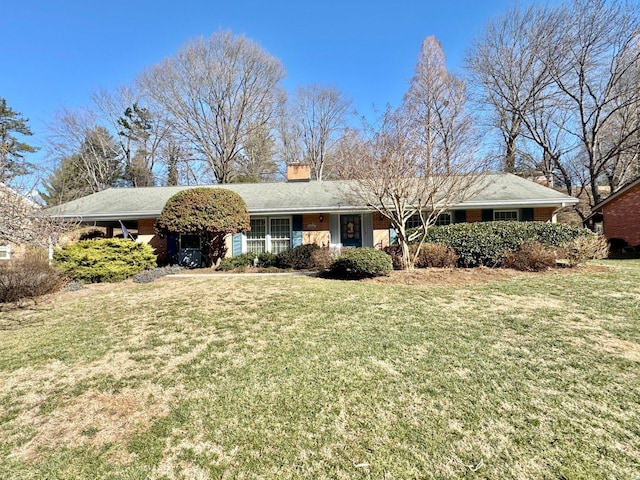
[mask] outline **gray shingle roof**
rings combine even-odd
[[[355,205],[348,199],[349,181],[304,182],[212,185],[206,185],[213,188],[226,188],[239,194],[244,200],[251,215],[266,214],[325,213],[345,211],[369,211],[364,205]],[[75,218],[85,222],[94,221],[127,220],[157,217],[168,199],[177,192],[192,187],[186,186],[171,187],[119,188],[111,188],[52,208],[48,211],[53,215],[65,218]],[[576,199],[528,180],[510,174],[497,173],[484,176],[481,180],[482,184],[473,196],[454,208],[510,208],[552,206],[560,207],[577,203]]]

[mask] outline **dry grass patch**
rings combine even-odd
[[[640,329],[636,295],[640,294],[640,262],[593,271],[533,274],[499,270],[410,272],[382,281],[347,282],[298,277],[164,278],[151,284],[119,284],[83,293],[71,292],[36,308],[11,312],[14,327],[0,334],[0,471],[14,478],[395,478],[634,478],[640,456],[640,379],[638,373]],[[438,277],[450,273],[455,277],[437,282]]]

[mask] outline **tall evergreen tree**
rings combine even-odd
[[[32,132],[27,123],[28,121],[20,113],[15,111],[8,107],[5,99],[0,96],[0,183],[6,183],[18,176],[30,173],[33,169],[33,165],[25,160],[25,154],[37,151],[35,147],[19,140],[15,135],[27,136],[31,136]]]
[[[40,196],[48,206],[53,206],[73,200],[92,193],[90,187],[87,182],[83,181],[81,173],[80,164],[81,160],[79,155],[72,155],[62,159],[59,165],[43,184],[44,190],[39,191]]]

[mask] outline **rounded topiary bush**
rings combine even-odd
[[[392,259],[388,254],[383,251],[370,248],[358,248],[344,251],[331,265],[329,269],[330,275],[335,278],[352,279],[357,279],[381,276],[388,276],[393,269]]]
[[[103,239],[85,240],[56,249],[54,256],[55,266],[68,275],[71,279],[88,283],[113,282],[121,281],[142,271],[156,266],[156,257],[152,247],[145,243],[139,243],[126,239],[113,239]]]

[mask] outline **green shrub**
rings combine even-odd
[[[452,248],[442,244],[432,243],[424,243],[414,265],[419,268],[427,268],[431,267],[442,268],[451,268],[456,266],[459,257],[455,250]]]
[[[538,241],[527,241],[521,245],[515,250],[506,254],[503,261],[503,267],[510,268],[522,271],[543,271],[555,267],[558,256],[558,252],[563,250],[562,248],[546,246]]]
[[[268,252],[264,252],[260,254],[247,253],[223,259],[217,267],[218,270],[228,271],[248,267],[254,266],[254,259],[258,258],[257,268],[267,268],[274,267],[276,262],[276,255]]]
[[[357,279],[381,276],[388,276],[393,269],[392,260],[390,256],[383,251],[370,248],[357,248],[345,250],[331,265],[329,271],[332,277],[346,279]]]
[[[307,270],[316,268],[313,257],[313,253],[321,249],[317,244],[313,243],[298,246],[294,248],[278,253],[276,257],[276,267],[286,269]]]
[[[156,267],[156,258],[151,246],[145,243],[134,242],[128,239],[113,239],[101,239],[85,240],[57,249],[54,253],[55,266],[74,280],[92,283],[121,281],[148,268]]]
[[[575,238],[570,240],[563,245],[565,252],[565,257],[568,261],[570,266],[574,266],[589,260],[607,258],[609,251],[609,245],[605,236],[592,234]]]
[[[11,303],[34,298],[60,290],[67,283],[67,278],[57,270],[51,267],[46,256],[29,256],[23,260],[16,260],[6,263],[0,264],[0,303]]]
[[[519,246],[528,241],[536,241],[549,246],[561,246],[569,241],[582,236],[594,235],[587,229],[565,225],[545,222],[479,222],[477,223],[463,223],[443,226],[431,227],[427,233],[426,242],[445,244],[454,249],[459,256],[458,265],[466,267],[485,266],[495,267],[501,265],[504,257],[507,253],[516,250]]]

